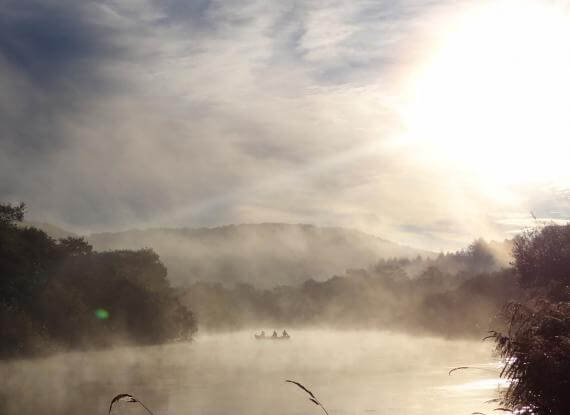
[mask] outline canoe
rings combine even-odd
[[[290,336],[282,336],[278,337],[268,336],[263,336],[255,334],[255,339],[260,340],[289,340],[290,338]]]

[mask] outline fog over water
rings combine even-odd
[[[128,347],[98,352],[75,352],[42,359],[0,362],[0,376],[4,379],[0,399],[0,412],[5,415],[58,414],[107,414],[111,398],[120,393],[131,393],[157,414],[221,415],[226,414],[271,415],[308,415],[321,413],[304,392],[284,380],[291,379],[301,382],[314,393],[332,415],[421,414],[455,415],[490,411],[497,404],[483,402],[496,397],[498,385],[497,362],[492,360],[491,344],[474,341],[454,341],[386,332],[354,331],[291,331],[290,341],[255,340],[251,331],[212,335],[201,333],[193,343],[179,343],[154,347]],[[112,410],[117,414],[143,414],[143,410],[135,404],[119,402]],[[482,369],[456,371],[450,376],[447,371],[456,366],[475,366]],[[273,328],[264,328],[269,334]]]

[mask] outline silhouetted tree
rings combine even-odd
[[[65,238],[59,239],[59,247],[69,255],[87,255],[92,253],[92,248],[84,238],[80,237],[69,237]]]
[[[20,203],[19,205],[13,206],[10,204],[4,204],[0,203],[0,225],[10,225],[16,222],[20,222],[23,220],[25,212],[25,203]]]
[[[0,208],[0,330],[2,337],[0,344],[0,357],[26,356],[47,353],[55,348],[97,347],[109,345],[117,341],[124,341],[148,344],[190,338],[196,329],[196,323],[192,313],[178,301],[175,290],[169,284],[166,269],[155,252],[151,250],[94,252],[89,244],[82,238],[66,238],[56,241],[44,232],[32,227],[15,226],[16,222],[22,221],[25,207],[2,204]]]
[[[521,283],[525,286],[531,288],[537,288],[549,286],[567,286],[570,282],[570,224],[564,225],[552,225],[526,232],[515,238],[513,252],[515,268],[520,276]]]
[[[515,239],[513,254],[515,259],[514,266],[523,285],[529,291],[529,299],[524,302],[510,302],[505,309],[505,316],[508,326],[505,332],[492,332],[499,353],[507,363],[501,375],[513,380],[503,397],[503,404],[522,413],[542,415],[562,415],[570,413],[570,329],[570,225],[550,225],[543,228],[525,233]]]

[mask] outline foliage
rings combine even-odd
[[[515,268],[520,276],[521,282],[527,287],[543,287],[555,284],[561,284],[566,285],[570,284],[570,223],[565,225],[549,225],[540,229],[536,229],[526,232],[515,238],[513,252]]]
[[[12,225],[16,222],[20,222],[23,220],[25,211],[25,203],[20,203],[19,205],[13,206],[10,204],[0,204],[0,226]]]
[[[561,226],[551,225],[526,233],[516,238],[513,252],[515,260],[514,266],[517,271],[521,282],[528,289],[527,302],[511,302],[506,306],[504,315],[508,328],[506,332],[493,331],[491,336],[495,340],[498,353],[505,359],[506,364],[501,375],[511,380],[510,386],[502,396],[502,403],[519,413],[561,415],[570,413],[570,321],[570,225]]]
[[[3,338],[0,344],[0,357],[39,355],[63,348],[87,348],[108,346],[118,341],[148,344],[190,337],[197,327],[192,313],[178,302],[173,289],[168,282],[166,269],[152,250],[94,252],[89,244],[81,238],[67,238],[57,241],[36,228],[15,226],[15,221],[22,219],[23,206],[0,205],[3,218],[0,227],[0,326]]]
[[[240,284],[230,287],[218,283],[200,282],[182,290],[180,297],[183,303],[192,304],[203,327],[212,330],[255,328],[262,326],[324,326],[342,328],[370,328],[397,329],[423,334],[435,334],[450,337],[479,337],[488,330],[495,315],[499,312],[505,297],[515,299],[519,295],[511,269],[476,274],[489,266],[487,256],[482,256],[485,261],[478,262],[469,250],[443,256],[441,260],[407,259],[382,260],[372,269],[348,270],[344,276],[336,276],[322,282],[310,279],[297,286],[280,286],[270,290],[262,290],[247,284]],[[438,267],[452,263],[455,274],[443,271]],[[413,278],[411,272],[417,273]]]

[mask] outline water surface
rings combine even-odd
[[[5,415],[52,414],[107,414],[110,398],[119,393],[131,393],[145,403],[155,414],[226,415],[231,414],[264,415],[319,415],[321,410],[308,400],[306,394],[284,379],[297,380],[311,389],[332,415],[379,415],[383,414],[420,415],[457,415],[491,411],[494,406],[483,402],[495,397],[498,384],[496,364],[492,357],[490,344],[473,341],[449,341],[437,338],[421,338],[385,332],[292,331],[290,341],[256,341],[250,332],[198,336],[193,343],[180,343],[157,347],[127,347],[101,352],[81,352],[62,354],[44,359],[5,362],[0,364],[0,374],[3,380],[0,410]],[[121,403],[112,412],[118,414],[144,413],[133,404]],[[475,366],[482,369],[458,371],[449,376],[447,371],[456,366]]]

